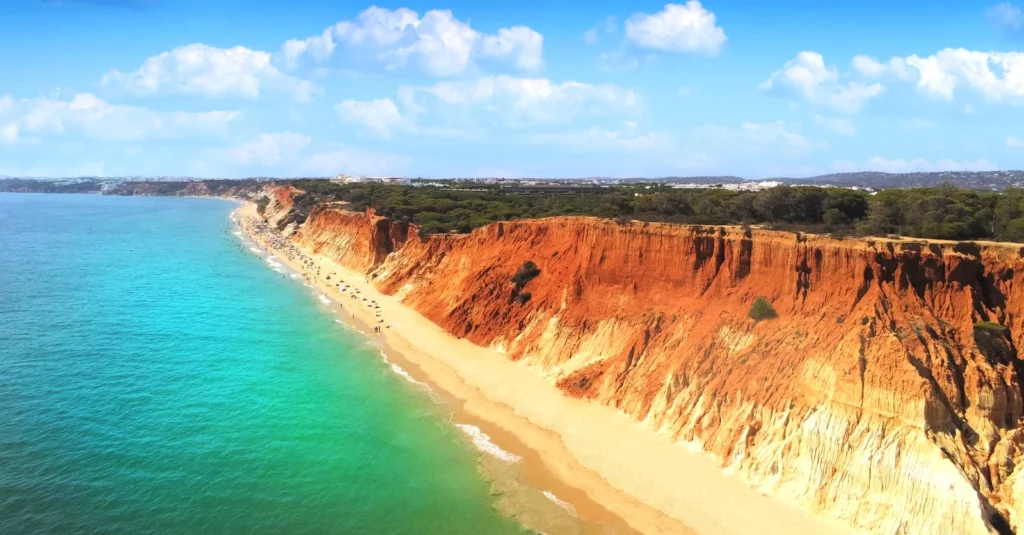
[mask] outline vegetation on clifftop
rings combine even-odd
[[[339,184],[324,180],[296,180],[289,183],[306,192],[295,199],[298,207],[326,202],[344,202],[351,210],[375,209],[379,215],[418,224],[423,234],[456,232],[465,233],[492,222],[569,215],[713,225],[721,224],[760,225],[778,229],[844,235],[902,235],[928,239],[1024,241],[1024,189],[1010,187],[1001,192],[981,192],[949,186],[884,190],[874,195],[862,190],[809,186],[780,186],[759,191],[734,191],[721,188],[675,189],[665,185],[643,184],[536,193],[521,190],[507,191],[498,186],[478,184],[464,187],[418,187],[369,183]]]

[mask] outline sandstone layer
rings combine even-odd
[[[1017,346],[1024,343],[1024,285],[1016,285],[1017,274],[1024,272],[1024,248],[1018,245],[831,238],[772,231],[611,221],[573,217],[495,223],[466,235],[419,236],[414,227],[375,216],[322,205],[288,230],[298,245],[366,274],[382,292],[394,295],[453,335],[496,350],[537,370],[568,395],[604,404],[663,433],[667,439],[699,448],[766,492],[790,499],[868,532],[954,534],[1012,533],[1024,525],[1024,471],[1015,470],[1022,458],[1022,394]],[[288,221],[294,190],[270,187],[264,194],[272,198],[264,214],[274,224]],[[779,318],[757,322],[747,317],[752,301],[761,295],[772,303]],[[541,273],[520,288],[511,282],[515,272],[525,261],[534,261]]]

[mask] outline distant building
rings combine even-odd
[[[699,183],[672,183],[671,187],[677,189],[693,189],[720,188],[735,191],[758,191],[782,185],[781,181],[744,181],[746,182],[717,184]]]
[[[341,184],[364,183],[404,184],[410,183],[409,179],[401,177],[371,177],[347,174],[343,173],[336,176],[330,181]]]

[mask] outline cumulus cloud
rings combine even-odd
[[[990,100],[1024,103],[1024,52],[986,52],[959,49],[945,49],[927,57],[911,56],[906,59],[907,63],[918,71],[919,75],[917,86],[918,91],[945,100],[952,100],[959,84],[963,83]]]
[[[77,132],[89,137],[113,140],[136,140],[150,138],[163,138],[202,137],[226,135],[228,123],[239,115],[239,111],[213,111],[207,112],[157,111],[137,106],[113,105],[90,93],[79,93],[70,100],[43,97],[34,99],[9,100],[7,109],[0,109],[0,123],[6,122],[5,137],[16,138],[20,133],[47,134],[62,134],[68,132]]]
[[[841,118],[827,117],[819,115],[815,115],[813,119],[815,125],[837,134],[850,136],[856,134],[856,128],[851,120],[847,118]]]
[[[238,46],[226,49],[200,44],[190,44],[150,57],[136,70],[128,73],[112,70],[102,77],[101,82],[102,87],[121,89],[136,95],[152,95],[160,93],[169,93],[208,97],[222,97],[239,96],[256,100],[265,91],[281,92],[291,95],[296,101],[303,102],[309,101],[312,94],[319,91],[319,87],[309,81],[299,79],[283,73],[273,65],[269,53]]]
[[[336,105],[335,109],[343,123],[363,125],[383,137],[389,137],[393,132],[405,129],[410,126],[408,119],[403,117],[394,101],[388,98],[369,101],[346,100]]]
[[[989,21],[992,25],[1000,29],[1007,30],[1020,30],[1024,25],[1024,14],[1021,9],[1008,2],[1004,2],[991,7],[986,14]]]
[[[1012,136],[1008,136],[1005,141],[1007,148],[1014,149],[1024,149],[1024,139]]]
[[[236,163],[245,166],[251,165],[278,166],[295,161],[300,152],[310,143],[311,137],[289,132],[271,134],[265,133],[243,144],[231,148],[229,152]]]
[[[518,26],[510,28],[501,28],[496,35],[487,35],[482,38],[482,55],[496,58],[509,57],[514,57],[516,67],[522,70],[533,71],[539,69],[542,64],[542,57],[543,39],[540,34],[524,26]]]
[[[953,101],[958,89],[965,87],[971,89],[990,101],[1024,104],[1024,52],[988,52],[968,50],[963,48],[947,48],[927,56],[893,57],[884,63],[867,56],[857,56],[852,59],[853,71],[865,78],[879,79],[886,77],[902,81],[916,82],[917,92],[942,100]]]
[[[390,70],[412,63],[431,75],[449,76],[464,72],[474,58],[509,61],[522,70],[536,70],[542,66],[543,36],[525,25],[499,29],[495,34],[486,34],[473,29],[467,22],[459,21],[450,10],[430,10],[420,17],[418,13],[407,8],[391,10],[374,6],[362,12],[355,20],[338,22],[317,35],[302,39],[291,39],[283,45],[281,53],[286,65],[295,68],[307,57],[318,62],[323,62],[332,57],[340,45],[351,49],[350,58],[365,56],[381,62]]]
[[[654,14],[638,13],[630,17],[625,24],[626,39],[640,47],[675,53],[687,53],[714,56],[718,55],[726,39],[725,31],[716,25],[716,15],[705,9],[698,0],[690,0],[685,5],[667,4],[662,11]]]
[[[821,54],[811,51],[802,51],[793,59],[786,62],[781,70],[776,71],[766,80],[759,85],[760,90],[792,95],[817,104],[825,104],[841,112],[852,113],[860,111],[867,101],[879,95],[885,90],[884,86],[877,82],[869,84],[853,81],[841,84],[838,69],[826,65]]]

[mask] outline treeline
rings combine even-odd
[[[417,223],[423,234],[463,232],[497,221],[571,215],[698,224],[764,225],[773,228],[842,235],[898,235],[936,239],[990,239],[1006,241],[1024,241],[1024,189],[1008,188],[1002,192],[979,192],[950,185],[932,188],[888,189],[873,195],[861,190],[806,186],[780,186],[756,192],[739,192],[718,188],[696,189],[673,189],[666,186],[637,185],[609,187],[601,192],[539,194],[507,193],[496,187],[452,188],[396,186],[371,183],[337,184],[324,180],[296,180],[291,184],[306,192],[296,202],[306,210],[322,202],[346,202],[356,211],[371,207],[385,217]]]

